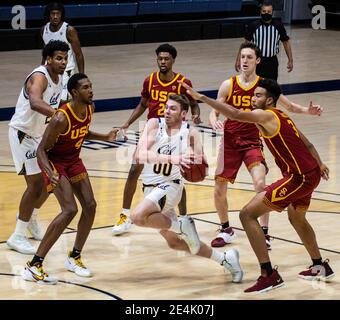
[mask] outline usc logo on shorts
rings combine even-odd
[[[281,197],[284,197],[285,196],[287,192],[287,188],[282,188],[279,193],[280,198]]]

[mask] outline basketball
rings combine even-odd
[[[181,171],[181,173],[184,179],[190,182],[199,182],[203,181],[208,174],[208,164],[205,162],[204,162],[200,164],[191,164],[190,163],[189,168],[187,168],[183,166],[183,170],[185,171]]]

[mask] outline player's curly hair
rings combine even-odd
[[[274,103],[275,105],[277,101],[282,93],[282,91],[279,85],[275,80],[269,79],[260,79],[259,82],[258,87],[260,87],[266,89],[266,96],[268,97],[272,97],[274,101]]]
[[[45,8],[44,14],[44,18],[46,22],[48,22],[50,18],[50,12],[54,10],[60,11],[61,13],[61,19],[63,22],[65,15],[65,9],[63,4],[59,2],[52,2],[48,4],[47,4]]]
[[[67,89],[69,93],[73,96],[72,91],[73,89],[77,89],[79,83],[78,82],[83,79],[87,79],[89,77],[86,74],[82,73],[77,73],[73,75],[72,75],[68,81],[67,85]]]
[[[176,59],[177,55],[177,51],[175,47],[167,43],[159,46],[159,47],[155,50],[157,57],[160,52],[166,52],[170,53],[170,55],[174,58],[172,59]]]
[[[68,52],[70,48],[68,44],[65,42],[58,40],[51,40],[45,45],[42,51],[42,55],[44,59],[47,59],[48,55],[49,57],[53,57],[55,52],[57,51]]]

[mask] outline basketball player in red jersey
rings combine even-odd
[[[235,239],[236,235],[229,224],[227,194],[227,188],[228,182],[234,183],[239,169],[243,161],[246,166],[252,178],[255,192],[260,192],[264,190],[265,184],[266,167],[264,157],[262,153],[262,145],[257,127],[251,123],[243,123],[228,118],[224,123],[218,120],[218,113],[213,109],[210,115],[210,123],[214,129],[223,129],[224,133],[219,152],[215,177],[215,186],[214,195],[215,205],[221,223],[221,227],[216,237],[210,244],[214,247],[221,247],[231,242]],[[260,50],[252,43],[241,44],[240,51],[240,56],[241,74],[230,78],[222,83],[219,89],[217,100],[243,111],[252,111],[251,99],[258,84],[260,79],[256,74],[256,66],[260,61]],[[307,108],[291,102],[285,97],[281,95],[278,103],[291,112],[320,115],[322,111],[321,107],[317,105],[313,105]],[[261,225],[266,237],[267,248],[271,250],[271,245],[268,230],[269,213],[260,218]]]
[[[68,91],[72,96],[72,100],[58,109],[47,127],[37,151],[38,161],[43,173],[48,192],[54,193],[61,207],[61,212],[50,224],[33,259],[27,263],[22,273],[22,277],[26,280],[46,284],[55,284],[58,280],[43,271],[42,264],[46,255],[75,216],[77,212],[76,195],[82,207],[82,213],[78,225],[74,247],[66,259],[65,266],[68,270],[74,272],[79,276],[88,277],[92,276],[91,271],[83,265],[81,258],[81,252],[91,229],[95,217],[96,205],[90,181],[85,167],[79,156],[84,139],[91,139],[109,141],[115,141],[118,129],[114,129],[107,134],[101,134],[90,131],[89,128],[93,111],[93,97],[92,84],[85,74],[77,73],[68,80]]]
[[[268,148],[273,155],[276,163],[281,171],[283,178],[266,187],[264,191],[258,193],[240,212],[240,219],[259,262],[261,270],[261,275],[253,286],[245,290],[245,292],[264,292],[282,286],[284,282],[275,267],[273,270],[269,257],[264,234],[257,219],[264,214],[272,210],[280,212],[287,208],[289,220],[301,239],[312,260],[312,265],[306,270],[299,273],[299,277],[308,280],[316,279],[326,281],[334,277],[334,273],[328,263],[328,259],[323,261],[319,250],[314,231],[306,219],[306,213],[308,209],[313,191],[317,188],[321,178],[328,180],[329,176],[329,169],[321,160],[318,153],[312,144],[296,127],[293,121],[284,113],[275,106],[281,94],[281,89],[275,80],[261,79],[254,93],[252,104],[255,109],[251,112],[245,112],[197,93],[184,84],[193,97],[206,103],[230,119],[255,124],[260,131]]]
[[[127,121],[120,129],[125,130],[133,123],[148,109],[147,119],[164,117],[164,111],[168,95],[172,93],[179,94],[187,94],[182,86],[181,82],[187,83],[190,86],[192,86],[191,81],[179,73],[175,73],[172,68],[177,56],[177,50],[169,44],[162,44],[156,49],[157,63],[159,71],[152,73],[144,80],[140,103],[136,107]],[[122,213],[120,215],[120,219],[117,224],[113,227],[112,231],[113,235],[119,235],[129,230],[131,226],[131,221],[129,217],[132,199],[136,189],[137,181],[143,169],[143,165],[132,164],[129,173],[124,190]],[[200,124],[200,112],[198,104],[192,97],[188,96],[192,115],[192,119],[195,124]],[[186,196],[185,189],[183,189],[183,195],[179,205],[179,211],[181,215],[186,215]]]

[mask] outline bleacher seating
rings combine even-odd
[[[143,1],[110,3],[100,4],[79,4],[65,5],[66,14],[68,19],[89,18],[96,17],[122,17],[160,14],[189,13],[220,12],[218,11],[236,12],[241,10],[242,0],[161,0],[147,1]],[[31,6],[25,6],[27,20],[41,20],[43,16],[45,6]],[[9,21],[13,16],[12,7],[8,6],[9,7],[2,7],[0,11],[0,21]]]
[[[96,4],[85,4],[65,5],[65,10],[67,14],[67,18],[70,19],[84,18],[101,17],[129,16],[137,16],[138,2],[129,2],[127,3]],[[40,6],[25,6],[26,12],[26,20],[43,20],[45,6],[38,5]],[[14,16],[11,12],[12,7],[5,7],[0,10],[0,21],[5,21],[9,20]]]
[[[65,20],[77,29],[82,46],[123,44],[151,42],[184,41],[189,40],[242,37],[247,23],[258,18],[258,0],[119,0],[115,3],[111,0],[98,0],[100,4],[93,0],[76,0],[76,4],[65,4]],[[0,7],[0,51],[15,50],[23,50],[41,48],[42,44],[40,34],[41,27],[44,23],[44,15],[45,5],[34,5],[35,1],[31,0],[25,0],[26,18],[24,29],[15,29],[12,25],[12,20],[16,13],[12,13],[12,8],[7,0],[1,0]]]

